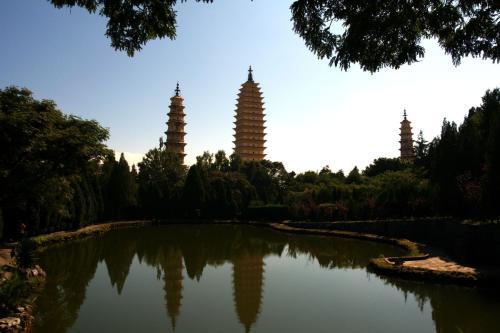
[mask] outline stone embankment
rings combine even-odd
[[[141,227],[153,224],[153,221],[149,220],[138,220],[134,221],[112,222],[87,226],[74,231],[61,231],[33,237],[32,239],[36,244],[38,250],[40,250],[51,245],[84,238],[105,233],[111,230],[122,228]]]

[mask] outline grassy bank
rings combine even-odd
[[[34,242],[38,251],[42,250],[48,246],[65,242],[103,234],[112,230],[122,228],[141,227],[153,224],[154,222],[150,220],[137,220],[139,221],[134,221],[112,222],[87,226],[83,228],[73,231],[62,231],[36,236],[31,238]]]
[[[422,254],[418,245],[418,244],[405,239],[399,239],[393,238],[372,234],[356,232],[327,229],[318,229],[299,227],[292,225],[295,223],[271,223],[270,226],[274,229],[279,231],[299,234],[320,235],[347,238],[358,239],[379,242],[398,246],[408,251],[410,256],[417,256]]]

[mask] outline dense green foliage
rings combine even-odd
[[[427,155],[420,163],[427,172],[438,200],[438,209],[449,214],[457,214],[469,216],[498,216],[500,212],[500,90],[496,89],[486,93],[482,100],[482,105],[471,109],[461,126],[444,120],[440,137],[433,140],[429,145]]]
[[[23,238],[18,244],[16,248],[15,255],[16,263],[18,268],[30,268],[35,264],[35,259],[36,243],[30,238]]]
[[[142,214],[146,217],[168,217],[172,215],[171,212],[179,203],[179,194],[182,189],[183,180],[185,171],[177,156],[163,149],[156,148],[149,151],[144,157],[142,162],[138,164],[140,172],[136,179],[139,187],[138,196],[139,205],[142,207]]]
[[[72,229],[103,220],[142,218],[177,218],[348,219],[363,219],[428,216],[435,215],[480,218],[500,217],[500,90],[487,91],[480,106],[471,109],[461,125],[444,121],[440,136],[428,143],[421,132],[415,144],[416,159],[414,164],[402,163],[398,158],[378,158],[361,173],[356,166],[345,176],[342,170],[334,172],[327,166],[318,172],[310,171],[299,174],[288,172],[280,161],[243,162],[237,155],[226,156],[223,150],[214,155],[205,151],[189,169],[182,165],[177,155],[165,150],[164,146],[150,150],[136,168],[130,168],[122,153],[118,162],[104,144],[109,133],[95,122],[63,115],[51,101],[36,101],[28,90],[11,87],[0,91],[0,145],[5,148],[0,152],[0,216],[6,237],[17,237],[62,229]]]
[[[330,65],[334,65],[346,70],[353,64],[358,63],[362,69],[373,72],[385,67],[399,68],[402,64],[411,64],[424,56],[425,51],[421,44],[422,39],[436,38],[446,53],[451,54],[454,64],[458,64],[465,55],[500,61],[499,43],[500,27],[498,22],[500,7],[497,2],[489,0],[458,0],[448,1],[428,0],[410,1],[388,0],[367,1],[359,0],[297,0],[291,6],[292,18],[295,32],[304,39],[307,46],[320,58],[330,59]],[[167,37],[173,40],[176,36],[176,12],[174,8],[178,0],[48,0],[57,8],[78,6],[108,18],[106,35],[111,39],[112,46],[118,50],[124,50],[131,56],[150,40]],[[214,0],[194,0],[198,2],[210,3]]]
[[[4,236],[15,237],[56,230],[77,228],[104,218],[119,218],[125,204],[133,204],[132,199],[124,203],[123,195],[127,195],[124,186],[136,186],[122,175],[126,162],[123,158],[117,163],[109,149],[103,144],[108,138],[108,131],[100,126],[96,121],[83,120],[77,117],[65,115],[57,109],[54,101],[42,100],[35,100],[29,90],[10,87],[0,90],[0,166],[0,209],[4,226]]]

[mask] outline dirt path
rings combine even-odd
[[[0,248],[0,268],[7,264],[11,262],[12,258],[11,257],[11,249],[9,248]]]
[[[402,265],[407,267],[411,267],[443,272],[457,272],[469,274],[478,274],[475,268],[464,266],[452,261],[444,259],[440,257],[430,257],[426,259],[420,260],[405,261]]]

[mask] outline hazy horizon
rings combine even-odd
[[[277,3],[219,0],[210,5],[191,2],[178,4],[178,36],[176,40],[154,40],[132,58],[109,47],[110,40],[105,37],[105,19],[87,13],[79,8],[56,10],[47,1],[21,0],[7,0],[0,3],[0,34],[5,49],[0,55],[0,88],[15,85],[31,89],[37,99],[53,99],[63,112],[98,121],[110,130],[109,146],[118,153],[125,152],[130,164],[136,163],[147,150],[158,145],[158,139],[166,129],[168,106],[178,80],[186,107],[186,164],[195,163],[195,157],[207,150],[213,153],[220,149],[232,154],[234,112],[238,90],[246,79],[248,66],[253,65],[255,81],[261,85],[266,109],[267,159],[281,161],[289,171],[319,170],[325,165],[348,172],[356,165],[361,169],[378,157],[396,157],[399,153],[399,123],[405,108],[414,130],[414,140],[420,129],[428,141],[439,134],[443,117],[461,123],[469,108],[480,104],[485,91],[499,86],[500,68],[489,60],[465,58],[459,67],[453,66],[451,58],[433,41],[425,41],[426,55],[421,62],[395,70],[384,69],[374,74],[361,71],[357,65],[345,72],[328,66],[328,60],[318,60],[292,30],[291,15],[288,8],[292,1]]]

